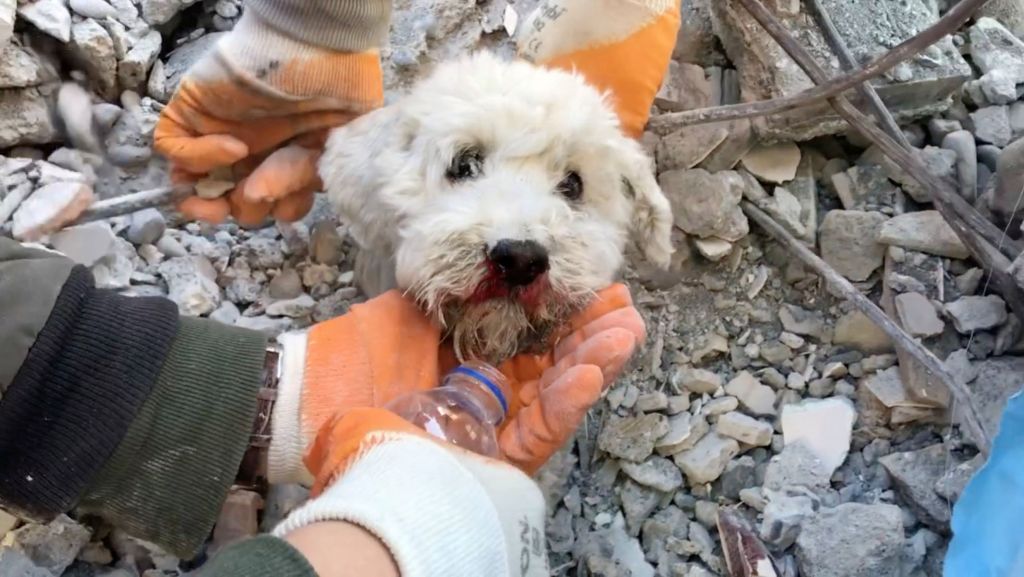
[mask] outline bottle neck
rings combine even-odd
[[[463,393],[472,398],[479,407],[482,413],[482,418],[492,425],[497,426],[503,422],[508,412],[508,401],[510,390],[508,379],[499,371],[493,367],[484,363],[473,361],[459,366],[446,376],[442,386],[458,387]]]

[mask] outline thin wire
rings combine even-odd
[[[1011,226],[1024,198],[1024,184],[1022,184],[1021,190],[1018,194],[1013,210],[1011,212],[1006,225],[1003,229],[998,245],[996,248],[1001,251],[1003,242],[1008,235],[1008,231]],[[944,443],[946,449],[945,454],[946,460],[943,472],[947,473],[951,470],[952,460],[952,449],[949,442],[952,436],[952,422],[950,428],[950,439],[946,439]],[[981,292],[981,296],[985,296],[988,292],[994,271],[989,269],[986,280]],[[973,343],[977,329],[972,329],[966,347],[968,351]],[[954,395],[951,401],[950,411],[952,416],[956,414],[956,399]],[[950,517],[952,517],[952,503],[948,497],[944,497]],[[983,428],[985,423],[981,423]],[[1011,310],[1010,314],[1014,314]]]

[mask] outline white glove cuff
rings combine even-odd
[[[368,440],[373,446],[359,457],[343,476],[318,497],[294,512],[274,530],[274,535],[280,537],[303,526],[322,521],[345,521],[358,525],[375,535],[390,551],[403,577],[478,577],[482,575],[509,576],[510,561],[501,519],[492,500],[475,475],[466,468],[454,454],[432,441],[405,434],[395,433]]]
[[[296,332],[281,335],[278,339],[282,346],[281,367],[281,378],[278,384],[277,396],[271,421],[272,427],[272,435],[268,458],[268,481],[273,484],[296,483],[311,485],[313,480],[303,464],[305,442],[301,427],[301,402],[307,344],[307,332]]]

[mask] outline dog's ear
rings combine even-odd
[[[410,170],[410,150],[412,130],[409,119],[402,114],[399,105],[395,104],[367,113],[346,125],[334,130],[329,137],[319,164],[319,172],[329,199],[356,242],[362,246],[386,251],[393,248],[396,240],[391,236],[396,232],[399,216],[393,202],[389,202],[406,180],[401,177]]]
[[[671,241],[673,216],[670,203],[663,193],[655,178],[653,162],[636,141],[623,137],[618,146],[618,157],[621,167],[623,185],[625,194],[632,204],[631,231],[635,242],[649,261],[664,268],[668,267],[674,250]]]

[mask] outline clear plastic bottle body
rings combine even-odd
[[[484,363],[472,362],[463,365],[447,375],[437,388],[400,396],[384,407],[432,435],[465,449],[493,458],[500,456],[497,440],[497,428],[504,419],[507,409],[507,382],[501,373]]]

